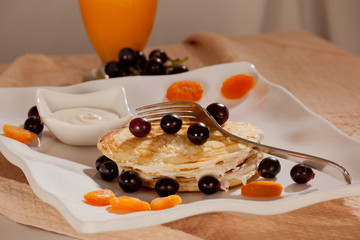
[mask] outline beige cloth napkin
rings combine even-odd
[[[253,62],[265,78],[288,89],[306,105],[315,112],[326,118],[342,131],[355,138],[360,139],[360,96],[357,92],[360,88],[360,58],[344,51],[323,40],[305,32],[292,32],[290,33],[276,33],[251,36],[227,37],[211,33],[199,33],[191,35],[180,44],[164,46],[159,46],[174,58],[188,56],[187,65],[192,69],[215,64],[237,61]],[[187,218],[165,224],[142,229],[96,234],[84,234],[76,232],[64,219],[56,209],[40,200],[32,191],[22,171],[0,155],[0,213],[17,222],[81,239],[201,239],[330,239],[358,239],[360,235],[360,197],[351,197],[328,201],[283,214],[263,217],[247,217],[229,213],[211,213]],[[0,66],[0,87],[15,87],[52,85],[59,86],[80,83],[85,74],[100,64],[99,59],[94,55],[48,56],[37,54],[28,54],[17,59],[12,63]],[[151,47],[148,51],[157,47]]]

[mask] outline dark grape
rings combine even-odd
[[[151,51],[149,55],[149,58],[151,58],[155,57],[160,59],[163,64],[167,62],[168,58],[167,54],[163,50],[159,49],[155,49]]]
[[[145,66],[147,60],[145,55],[144,52],[140,51],[135,51],[136,59],[136,66],[138,69],[142,69],[146,67]]]
[[[120,65],[125,66],[134,66],[136,64],[137,56],[134,50],[130,48],[123,48],[119,53],[119,57],[118,55]]]
[[[33,117],[31,116],[38,117],[39,117],[39,115],[38,111],[37,106],[34,106],[30,108],[28,112],[28,117]]]
[[[157,193],[159,196],[164,197],[171,195],[176,194],[179,188],[179,183],[174,179],[168,177],[164,177],[157,181],[155,185],[155,189]]]
[[[113,161],[104,155],[103,155],[99,157],[98,157],[95,163],[96,170],[99,171],[100,165],[105,162],[108,161]]]
[[[213,103],[209,105],[208,105],[206,109],[214,118],[218,123],[220,125],[224,124],[228,119],[229,117],[229,112],[226,106],[220,103]]]
[[[151,125],[150,121],[144,118],[135,118],[131,120],[129,124],[129,129],[132,134],[137,137],[145,137],[151,130]]]
[[[177,132],[181,129],[182,125],[182,121],[177,115],[173,114],[168,114],[170,115],[165,115],[161,120],[160,125],[164,132],[168,133],[169,134],[173,134]]]
[[[198,145],[201,145],[205,143],[209,137],[209,130],[207,126],[203,123],[202,122],[198,122],[190,125],[187,131],[187,136],[191,143]]]
[[[152,57],[146,62],[145,69],[147,73],[147,74],[152,75],[164,75],[165,73],[165,67],[160,59],[156,57]]]
[[[110,78],[119,77],[123,76],[123,72],[121,67],[118,62],[114,61],[109,61],[111,62],[107,62],[105,66],[105,72]]]
[[[160,49],[155,49],[150,52],[148,61],[143,51],[140,51],[127,47],[120,50],[118,56],[118,61],[111,61],[105,64],[105,72],[110,78],[117,77],[127,76],[142,75],[157,75],[174,74],[189,71],[186,65],[181,64],[186,61],[188,58],[171,60],[164,51]],[[169,61],[171,62],[167,65],[164,64]]]
[[[290,174],[291,178],[297,183],[302,184],[306,183],[315,177],[315,174],[311,168],[306,166],[302,164],[297,164],[291,169]]]
[[[32,116],[28,118],[27,118],[24,123],[24,128],[36,134],[42,133],[44,126],[39,117]]]
[[[260,163],[258,167],[258,170],[261,176],[265,178],[273,178],[280,172],[281,168],[280,162],[276,158],[272,157],[265,157]]]
[[[172,74],[176,74],[185,72],[189,71],[187,66],[183,65],[177,65],[175,66],[167,73]]]
[[[126,192],[135,192],[139,190],[142,186],[142,180],[138,174],[136,172],[132,171],[125,171],[121,173],[118,181],[121,188],[122,189]]]
[[[206,194],[213,194],[220,190],[220,183],[218,179],[212,176],[208,175],[207,176],[203,176],[198,182],[198,187],[200,191]]]
[[[119,173],[117,164],[114,161],[110,160],[111,161],[106,161],[101,164],[100,163],[99,171],[101,178],[106,181],[111,181],[115,179],[118,175]]]

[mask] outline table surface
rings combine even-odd
[[[187,66],[192,69],[221,63],[239,61],[247,61],[253,63],[266,79],[277,84],[284,86],[313,111],[324,117],[346,134],[360,140],[360,96],[358,92],[360,88],[360,58],[341,49],[324,40],[306,32],[288,32],[286,33],[274,33],[249,36],[234,36],[230,37],[209,33],[196,33],[190,36],[181,43],[172,45],[159,46],[174,58],[188,56]],[[165,232],[168,238],[181,239],[214,239],[218,238],[239,239],[241,234],[253,230],[256,239],[266,235],[266,231],[255,231],[256,228],[264,227],[270,223],[283,224],[284,228],[278,227],[275,232],[281,236],[290,236],[298,231],[292,224],[299,222],[306,224],[307,231],[302,237],[310,237],[343,236],[345,232],[350,239],[360,235],[360,212],[353,213],[358,217],[348,216],[352,214],[351,204],[359,206],[360,198],[354,197],[343,199],[333,200],[307,207],[290,213],[264,218],[256,218],[246,219],[249,230],[228,228],[222,229],[220,225],[211,227],[213,221],[220,221],[225,223],[242,225],[244,219],[227,213],[216,213],[205,216],[196,216],[162,225],[161,231]],[[81,82],[84,75],[92,69],[97,67],[101,63],[95,55],[47,56],[36,54],[28,54],[11,63],[0,66],[0,87],[14,87],[56,85],[60,86],[73,84]],[[50,226],[40,222],[32,221],[7,210],[12,207],[12,203],[5,202],[5,207],[0,208],[0,232],[1,238],[12,239],[26,239],[30,237],[36,239],[56,239],[67,240],[73,237],[88,239],[98,239],[96,235],[86,236],[72,232],[67,225],[61,229],[55,226]],[[5,183],[24,187],[28,186],[26,179],[19,169],[9,164],[6,160],[1,162],[0,167],[13,168],[14,176],[0,171],[0,191],[4,191]],[[338,216],[346,216],[340,222],[344,229],[336,228],[339,223]],[[151,229],[137,231],[138,236],[147,234]],[[145,49],[146,54],[156,47]],[[39,228],[61,233],[65,235],[50,232]],[[42,211],[36,214],[43,215]],[[30,189],[28,195],[32,194]],[[59,222],[63,224],[64,219]]]

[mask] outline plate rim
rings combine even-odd
[[[247,215],[270,215],[283,213],[298,209],[298,207],[291,206],[294,199],[288,199],[282,202],[288,203],[288,207],[275,211],[258,214],[245,209],[241,211],[235,211],[227,207],[238,203],[238,199],[213,199],[209,201],[205,200],[192,203],[194,205],[203,204],[204,207],[199,207],[200,210],[195,211],[193,215],[184,210],[192,208],[188,205],[180,205],[174,209],[162,210],[165,212],[154,212],[149,215],[156,219],[170,212],[176,211],[181,208],[183,211],[177,211],[183,216],[177,217],[172,214],[170,220],[158,220],[155,224],[152,222],[147,224],[143,222],[141,226],[127,226],[121,227],[118,219],[111,220],[117,224],[111,224],[107,227],[98,227],[94,222],[84,221],[77,219],[64,204],[55,196],[49,192],[43,191],[32,175],[28,163],[7,146],[21,144],[0,135],[0,150],[8,161],[21,168],[25,175],[32,189],[41,200],[55,207],[70,224],[77,231],[85,233],[96,233],[108,231],[132,229],[142,227],[146,227],[200,214],[207,212],[205,206],[216,206],[218,209],[210,212],[218,212],[229,211]],[[201,68],[191,71],[206,71],[207,69],[227,65],[245,65],[250,68],[267,84],[284,92],[289,97],[296,101],[302,108],[315,117],[321,120],[339,134],[351,141],[353,141],[360,145],[360,140],[347,135],[340,130],[329,121],[320,115],[312,111],[306,106],[289,91],[284,87],[269,81],[260,74],[256,69],[254,64],[247,62],[234,62],[232,63],[227,63],[214,65]],[[320,197],[320,192],[316,199],[311,194],[305,196],[312,199],[303,204],[303,207],[307,206],[327,200],[352,196],[360,194],[360,183],[354,183],[350,185],[329,189],[327,191],[322,191]],[[71,88],[88,84],[97,84],[96,80],[84,83],[80,83],[70,86],[48,87],[52,89],[61,88]],[[44,88],[41,86],[37,87],[14,88],[12,89]],[[227,203],[222,208],[220,204],[224,201]],[[251,202],[256,206],[258,203]],[[112,80],[115,81],[120,79],[118,78]]]

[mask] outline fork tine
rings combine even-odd
[[[148,114],[144,114],[140,113],[138,115],[146,118],[153,117],[157,117],[162,116],[160,117],[170,114],[174,114],[180,116],[194,116],[193,112],[189,111],[179,111],[177,112],[171,111],[169,112],[157,112]]]
[[[151,122],[160,121],[162,117],[169,114],[173,114],[178,115],[181,119],[186,120],[192,121],[197,120],[197,116],[194,115],[196,114],[192,111],[194,107],[196,107],[198,104],[188,101],[172,101],[168,102],[162,102],[148,105],[140,107],[134,110],[138,111],[137,115],[146,118]]]
[[[149,110],[146,110],[138,113],[138,115],[143,115],[155,113],[161,113],[161,112],[170,114],[170,112],[175,113],[173,112],[186,113],[191,113],[191,111],[187,111],[192,108],[190,107],[180,107],[174,106],[176,107],[160,107]]]
[[[196,117],[194,116],[179,116],[181,120],[182,118],[182,120],[195,121],[196,119]],[[146,117],[146,119],[147,119],[151,122],[157,122],[161,121],[162,117],[158,117],[152,116],[154,117]]]
[[[193,102],[185,101],[171,101],[167,102],[164,102],[152,104],[140,107],[134,110],[139,111],[140,111],[152,108],[162,107],[169,106],[184,106],[184,105],[189,107],[193,105],[194,104]]]

